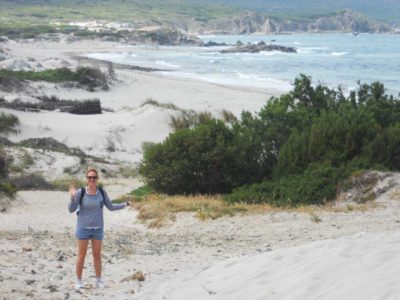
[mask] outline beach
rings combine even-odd
[[[61,99],[82,100],[95,98],[100,100],[102,107],[107,110],[101,115],[86,116],[74,115],[52,111],[45,111],[35,114],[30,112],[12,111],[21,121],[21,130],[19,134],[10,136],[9,139],[16,142],[32,137],[53,137],[71,147],[79,147],[88,154],[99,155],[106,154],[117,160],[136,163],[141,160],[143,142],[161,142],[172,130],[170,124],[172,116],[179,116],[179,110],[191,110],[197,112],[208,112],[219,118],[223,110],[229,111],[238,117],[244,109],[253,113],[259,110],[271,96],[278,95],[278,91],[246,87],[226,86],[199,81],[162,75],[151,72],[133,70],[128,67],[115,67],[118,80],[112,84],[108,91],[99,90],[92,92],[82,89],[64,87],[58,84],[39,82],[32,83],[25,91],[2,92],[2,97],[8,101],[19,99],[23,101],[38,101],[34,97],[55,95]],[[40,41],[29,43],[29,48],[23,43],[11,41],[2,46],[11,57],[1,63],[2,68],[22,62],[29,64],[29,68],[25,66],[25,70],[39,70],[66,66],[70,67],[85,66],[96,66],[107,71],[107,63],[80,57],[93,51],[102,52],[124,51],[124,45],[110,42],[94,41],[69,42],[65,41],[56,42]],[[107,140],[111,140],[118,148],[112,153],[107,153]],[[144,104],[149,100],[154,100],[161,105]],[[176,109],[166,108],[161,104],[173,104]],[[38,68],[39,63],[43,68]]]
[[[321,220],[316,223],[308,212],[294,211],[279,211],[201,221],[190,213],[178,213],[175,220],[158,229],[148,229],[146,224],[137,220],[137,210],[130,209],[114,212],[105,211],[105,234],[103,258],[105,289],[94,289],[94,273],[89,248],[83,277],[85,288],[78,292],[73,291],[76,250],[74,231],[76,216],[67,211],[68,192],[27,191],[18,193],[17,199],[0,217],[0,274],[2,299],[141,299],[209,299],[241,299],[245,296],[250,299],[321,299],[360,299],[367,295],[374,295],[371,299],[398,299],[399,288],[395,281],[399,266],[397,253],[399,240],[400,217],[398,213],[400,205],[400,188],[392,182],[398,181],[400,175],[392,174],[379,182],[378,187],[391,187],[376,199],[376,205],[368,209],[337,212],[323,209],[315,212]],[[127,181],[123,183],[108,183],[107,188],[113,198],[124,192],[139,182]],[[146,279],[141,281],[128,278],[140,270]]]
[[[68,213],[69,192],[53,191],[19,191],[16,198],[0,216],[0,294],[2,299],[241,299],[400,299],[400,290],[396,281],[400,264],[397,256],[400,224],[400,193],[398,173],[384,173],[374,188],[378,197],[366,206],[340,199],[332,207],[316,207],[311,210],[276,210],[201,221],[191,213],[176,213],[176,220],[171,220],[161,228],[151,229],[137,218],[138,212],[133,208],[112,212],[105,211],[105,234],[103,257],[105,289],[96,289],[90,248],[88,253],[84,275],[85,288],[78,292],[74,291],[76,250],[75,229],[76,215]],[[0,96],[9,101],[17,99],[36,101],[35,96],[54,95],[63,99],[99,99],[105,111],[99,115],[75,115],[58,111],[20,111],[1,108],[2,112],[12,113],[20,119],[20,133],[8,135],[10,141],[17,142],[31,138],[52,138],[70,147],[78,147],[86,153],[107,160],[104,185],[113,200],[144,184],[139,178],[123,178],[117,174],[120,166],[135,167],[142,159],[144,143],[163,141],[171,131],[171,116],[179,116],[180,110],[208,111],[219,117],[222,110],[228,110],[238,117],[243,110],[253,112],[259,111],[271,96],[277,96],[280,92],[273,89],[224,85],[136,70],[124,65],[115,66],[117,80],[111,84],[108,91],[97,90],[93,92],[52,83],[34,82],[21,91],[1,92]],[[106,71],[107,63],[86,58],[86,53],[128,51],[126,46],[113,42],[95,41],[61,41],[38,40],[25,43],[10,41],[1,45],[8,57],[0,65],[5,68],[11,64],[33,70],[84,65],[98,66]],[[50,151],[42,151],[27,147],[26,151],[32,156],[34,161],[25,171],[53,179],[65,177],[66,169],[79,168],[80,162],[76,157]],[[149,99],[176,107],[145,103]],[[6,151],[16,157],[18,151],[6,146]],[[133,278],[140,271],[144,276],[144,282]],[[109,151],[110,143],[114,146],[114,151]]]

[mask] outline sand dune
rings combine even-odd
[[[22,191],[6,212],[0,213],[0,294],[3,299],[210,299],[367,299],[400,299],[400,289],[397,285],[400,262],[398,253],[400,234],[400,190],[394,182],[399,182],[400,174],[390,174],[378,184],[383,192],[366,211],[357,209],[335,212],[328,210],[317,211],[322,222],[314,222],[308,212],[284,211],[224,218],[203,222],[188,213],[177,214],[176,221],[160,229],[149,229],[137,220],[137,210],[131,209],[105,214],[106,234],[103,253],[105,290],[95,289],[90,253],[84,273],[85,288],[79,294],[73,290],[76,249],[74,234],[76,216],[67,212],[68,192]],[[0,96],[9,101],[17,98],[30,99],[37,95],[55,95],[63,99],[78,99],[99,98],[103,106],[115,110],[100,115],[80,116],[66,113],[44,111],[37,113],[0,109],[17,115],[21,122],[20,134],[8,136],[13,141],[36,137],[51,137],[72,147],[78,146],[89,154],[105,157],[115,164],[121,161],[131,165],[140,160],[142,142],[161,142],[171,131],[168,120],[176,111],[151,105],[140,106],[149,97],[163,103],[172,103],[183,109],[208,110],[216,115],[226,107],[237,115],[244,109],[253,112],[259,110],[274,91],[221,86],[208,83],[162,76],[122,68],[116,70],[119,81],[114,83],[109,91],[90,92],[82,89],[72,89],[48,83],[34,83],[28,91],[1,92]],[[15,67],[38,69],[68,65],[74,67],[79,63],[74,57],[92,52],[128,51],[118,44],[94,41],[68,42],[63,39],[60,43],[41,41],[24,44],[11,41],[3,47],[7,57],[2,66],[15,62]],[[53,154],[48,162],[43,156],[41,164],[34,166],[51,179],[64,175],[64,169],[80,163],[77,159]],[[105,186],[112,198],[128,192],[140,185],[137,179],[123,180],[105,182]],[[141,270],[145,275],[145,282],[124,279]],[[116,148],[114,152],[106,150],[110,140]]]
[[[4,299],[83,299],[178,299],[378,299],[398,299],[399,291],[396,274],[400,265],[398,256],[400,220],[399,187],[395,185],[377,199],[377,206],[366,211],[352,211],[337,213],[328,210],[317,213],[322,221],[315,223],[307,212],[274,212],[243,216],[228,217],[202,222],[189,213],[179,213],[175,222],[159,229],[150,229],[136,219],[138,213],[134,209],[111,212],[105,211],[106,234],[103,253],[105,290],[94,289],[93,269],[89,250],[84,276],[85,289],[79,294],[73,290],[76,250],[74,234],[76,215],[67,211],[68,192],[18,192],[18,198],[0,218],[0,293]],[[136,181],[117,182],[106,181],[106,188],[113,198],[128,191],[140,183]],[[123,280],[137,271],[145,273],[145,281]],[[390,177],[397,181],[399,174]]]
[[[397,253],[400,246],[400,232],[392,233],[368,234],[361,234],[348,238],[314,242],[310,244],[251,256],[239,259],[232,259],[211,267],[192,278],[179,284],[170,284],[164,281],[158,293],[148,299],[249,299],[293,300],[298,299],[322,299],[326,300],[347,299],[399,299],[400,289],[397,276],[399,271],[400,257]]]

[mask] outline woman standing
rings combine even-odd
[[[77,220],[76,234],[78,249],[78,253],[76,267],[76,274],[77,280],[74,288],[78,290],[83,287],[82,278],[82,274],[89,240],[91,241],[96,281],[96,287],[100,288],[104,287],[101,275],[102,268],[101,257],[102,242],[104,234],[103,205],[111,211],[122,209],[126,207],[130,203],[122,204],[113,204],[104,190],[97,186],[99,176],[96,169],[90,169],[86,171],[87,187],[77,190],[76,185],[71,185],[69,190],[71,198],[69,205],[69,210],[72,214],[76,210],[78,215]]]

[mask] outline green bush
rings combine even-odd
[[[284,175],[288,175],[301,172],[307,168],[310,163],[329,161],[336,166],[340,166],[352,160],[357,157],[362,157],[370,144],[380,132],[379,126],[370,113],[360,110],[356,110],[350,107],[341,113],[333,112],[322,112],[321,115],[315,118],[311,126],[301,132],[294,130],[287,141],[280,149],[277,167],[277,171],[280,176]],[[375,159],[371,155],[369,165],[373,164]]]
[[[340,89],[336,90],[321,86],[312,86],[310,77],[302,75],[295,79],[293,91],[278,98],[271,98],[263,108],[255,115],[244,111],[239,119],[228,125],[213,120],[189,129],[179,129],[173,133],[162,143],[153,145],[145,151],[141,171],[147,182],[155,191],[169,194],[184,193],[228,193],[235,188],[233,193],[226,197],[227,201],[257,203],[266,202],[276,205],[292,205],[320,203],[335,197],[337,188],[353,171],[373,169],[387,169],[396,171],[400,169],[400,100],[385,94],[383,84],[360,85],[358,90],[345,97]],[[185,119],[177,125],[189,123]]]
[[[15,185],[11,182],[8,180],[0,180],[0,194],[3,193],[4,193],[8,196],[12,198],[14,198],[17,191],[17,189]]]
[[[0,69],[0,76],[18,79],[20,80],[43,81],[52,82],[56,83],[59,82],[72,81],[76,81],[76,76],[73,71],[69,69],[64,67],[65,68],[52,69],[41,71],[16,71],[5,69]]]
[[[246,175],[237,167],[241,157],[237,147],[233,143],[234,136],[232,130],[227,127],[222,121],[213,120],[208,123],[200,125],[193,129],[182,129],[170,135],[163,143],[155,145],[145,149],[143,162],[140,168],[140,172],[146,179],[147,184],[156,191],[169,194],[216,193],[221,193],[228,192],[240,183]]]
[[[305,172],[301,174],[291,175],[277,179],[263,182],[256,184],[239,188],[229,195],[225,196],[225,200],[229,202],[260,203],[267,203],[278,206],[297,206],[303,204],[321,204],[326,201],[334,199],[336,195],[337,187],[340,178],[350,175],[345,169],[332,167],[328,161],[324,163],[311,165]]]
[[[15,115],[11,114],[7,114],[3,112],[0,112],[0,134],[6,135],[10,133],[16,133],[18,132],[17,127],[19,124],[19,120]]]

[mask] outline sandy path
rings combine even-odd
[[[68,194],[64,192],[20,192],[14,205],[5,213],[0,214],[0,293],[4,299],[94,299],[108,299],[112,296],[116,299],[129,299],[134,292],[136,299],[154,299],[153,296],[165,282],[178,283],[193,277],[197,273],[223,260],[251,254],[266,252],[308,243],[316,240],[333,239],[365,232],[395,231],[400,229],[399,200],[400,191],[393,189],[378,197],[376,208],[362,212],[357,210],[346,213],[321,212],[317,215],[323,220],[318,223],[312,221],[309,214],[296,212],[279,212],[219,219],[205,222],[199,221],[190,214],[179,214],[176,221],[170,225],[160,229],[148,230],[145,225],[136,221],[136,211],[132,209],[110,213],[105,210],[106,234],[103,253],[105,289],[99,290],[92,288],[94,280],[90,249],[84,274],[86,287],[81,294],[73,292],[75,255],[75,242],[74,235],[75,215],[67,212]],[[124,278],[138,270],[145,272],[146,280],[140,283],[136,281],[120,282]],[[120,194],[125,187],[110,185],[109,190],[112,197]]]

